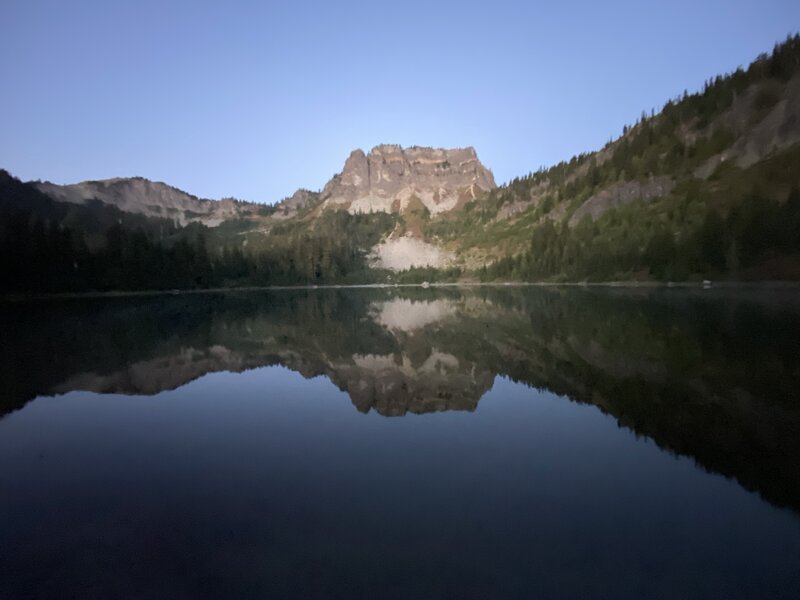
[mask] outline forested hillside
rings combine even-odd
[[[679,280],[704,276],[750,279],[800,279],[800,37],[794,36],[744,69],[708,81],[701,92],[667,101],[660,113],[642,114],[640,119],[599,152],[582,155],[515,180],[467,206],[461,214],[429,222],[426,233],[461,251],[467,266],[478,267],[483,279],[561,280],[654,278]]]

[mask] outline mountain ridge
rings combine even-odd
[[[94,200],[173,224],[178,231],[163,235],[163,225],[155,223],[146,227],[147,244],[164,247],[153,251],[169,260],[172,246],[186,237],[208,265],[202,268],[220,283],[317,283],[443,279],[557,281],[729,279],[800,279],[800,36],[793,35],[743,69],[710,79],[701,91],[669,99],[660,112],[645,113],[602,148],[497,185],[473,147],[448,149],[386,144],[351,152],[342,169],[320,191],[301,190],[273,205],[202,200],[166,185],[136,178],[58,186],[51,184],[10,184],[0,198],[30,196],[31,205],[42,206],[45,200],[19,187],[27,185],[59,204],[72,201],[90,209]],[[13,227],[34,231],[37,221],[68,228],[81,238],[85,212],[33,210]],[[35,241],[16,241],[36,255]],[[79,242],[71,251],[81,253]]]
[[[57,201],[80,204],[95,200],[115,206],[121,210],[158,218],[169,218],[184,226],[191,222],[199,222],[209,226],[216,226],[227,220],[259,211],[259,205],[230,198],[215,200],[200,198],[169,184],[137,176],[131,177],[118,177],[102,180],[87,180],[73,184],[59,185],[47,181],[35,183],[36,188]]]

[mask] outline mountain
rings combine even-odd
[[[762,54],[747,68],[710,79],[699,93],[682,95],[667,101],[660,112],[644,112],[633,125],[624,127],[622,135],[602,148],[516,179],[487,194],[483,201],[448,219],[431,220],[427,236],[460,256],[465,269],[483,269],[487,279],[569,280],[726,278],[743,279],[799,279],[800,271],[800,37],[795,34],[768,54]]]
[[[349,213],[380,211],[390,213],[403,213],[413,206],[415,201],[423,206],[432,215],[448,212],[461,207],[467,202],[496,187],[493,174],[479,162],[475,148],[453,149],[414,147],[405,149],[398,145],[380,145],[375,147],[366,155],[359,149],[353,151],[347,160],[341,173],[335,176],[322,190],[321,197],[324,208],[345,208]]]
[[[36,183],[35,187],[56,201],[78,204],[84,204],[96,200],[116,207],[121,211],[140,214],[150,217],[170,219],[183,226],[191,222],[198,222],[210,227],[214,227],[227,220],[246,218],[257,213],[261,207],[259,204],[240,201],[230,198],[217,201],[199,198],[181,190],[161,182],[154,182],[141,177],[132,177],[93,181],[88,181],[67,185],[59,185],[48,182]]]
[[[472,147],[451,149],[378,145],[367,153],[354,149],[341,170],[319,192],[303,189],[273,205],[200,199],[165,184],[135,177],[66,185],[22,182],[0,173],[0,263],[0,286],[7,290],[98,289],[320,283],[407,282],[437,280],[601,281],[605,280],[800,279],[800,36],[794,35],[747,67],[710,79],[698,93],[683,93],[667,101],[660,112],[648,111],[600,149],[530,173],[498,187]],[[35,286],[22,273],[31,263],[47,272]],[[79,283],[63,267],[71,264],[84,275]],[[191,274],[172,282],[169,277],[188,270]],[[136,284],[124,274],[137,271]],[[59,284],[46,284],[57,273]],[[91,275],[80,268],[92,263]]]
[[[370,264],[374,267],[398,271],[422,267],[438,268],[453,265],[457,259],[455,255],[426,240],[421,226],[433,216],[454,212],[496,187],[493,175],[478,159],[473,147],[453,149],[414,147],[405,149],[398,145],[378,145],[366,155],[359,149],[352,152],[347,160],[341,173],[335,176],[323,189],[320,195],[322,209],[346,210],[350,214],[381,212],[401,215],[403,218],[386,238],[371,249]]]

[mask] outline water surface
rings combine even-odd
[[[482,288],[466,290],[308,290],[59,301],[4,305],[0,311],[2,393],[0,430],[0,597],[340,597],[453,598],[520,597],[791,598],[800,584],[800,360],[800,298],[792,292],[509,289]]]

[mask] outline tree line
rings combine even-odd
[[[223,234],[196,222],[182,228],[153,219],[128,215],[106,206],[71,206],[53,202],[28,184],[8,177],[0,182],[0,254],[0,293],[33,292],[39,293],[126,290],[160,290],[271,285],[299,285],[372,281],[376,277],[369,267],[368,250],[395,226],[395,217],[385,214],[351,215],[343,211],[323,213],[314,222],[281,226],[269,235],[257,235],[250,239],[262,241],[248,250],[245,235]]]

